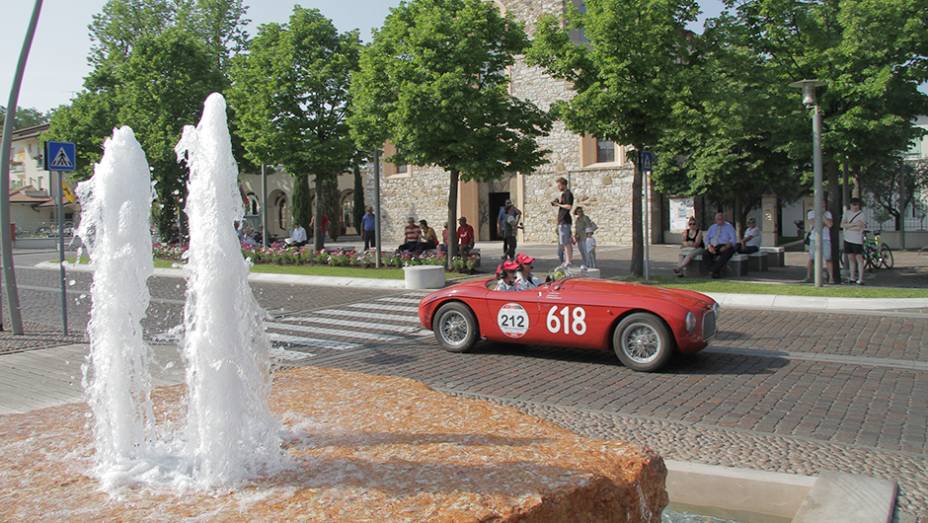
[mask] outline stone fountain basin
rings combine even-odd
[[[390,521],[572,521],[658,522],[667,502],[665,462],[653,452],[623,442],[587,439],[511,408],[480,400],[456,397],[433,390],[414,380],[311,367],[276,372],[270,406],[282,418],[286,434],[285,449],[296,467],[226,493],[164,493],[145,488],[124,488],[114,497],[100,491],[98,481],[87,475],[93,454],[86,405],[77,403],[0,417],[0,520],[175,520],[190,518],[216,520]],[[158,422],[179,418],[183,386],[157,388],[154,397]]]

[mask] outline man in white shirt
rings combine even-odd
[[[306,245],[307,241],[307,234],[305,229],[298,222],[292,231],[291,236],[288,242],[289,245],[298,247]]]
[[[761,240],[760,232],[756,225],[756,220],[750,217],[747,221],[747,226],[739,246],[738,252],[744,254],[751,254],[759,251]]]
[[[831,246],[830,229],[833,224],[833,217],[829,210],[825,210],[823,218],[822,238],[823,250],[823,258],[829,277],[829,284],[835,284],[834,267],[831,254]],[[810,210],[807,215],[808,230],[812,231],[809,238],[808,249],[809,255],[807,265],[807,272],[805,282],[810,284],[813,280],[815,244],[814,224],[815,222],[815,210]]]
[[[844,252],[848,256],[849,272],[849,283],[863,284],[863,278],[865,267],[863,243],[863,236],[866,224],[861,207],[861,200],[853,197],[850,201],[850,209],[843,214],[841,226],[844,231]]]

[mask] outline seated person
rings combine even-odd
[[[543,283],[543,280],[533,275],[532,271],[535,258],[521,253],[519,253],[516,258],[516,262],[520,267],[516,275],[518,290],[524,290],[533,288]]]
[[[421,229],[416,223],[414,217],[409,217],[404,232],[404,243],[399,246],[398,251],[419,252],[420,247]]]
[[[438,246],[437,236],[435,230],[429,226],[426,220],[423,219],[419,221],[421,232],[419,249],[421,251],[434,249]]]
[[[698,225],[695,217],[690,217],[688,221],[688,225],[682,235],[681,249],[691,249],[672,271],[680,277],[684,276],[684,270],[696,255],[703,253],[702,244],[703,246],[703,234]]]
[[[705,252],[703,256],[703,263],[708,265],[708,270],[711,274],[712,278],[719,278],[721,271],[725,266],[734,253],[737,245],[736,233],[733,226],[725,220],[723,213],[719,212],[715,216],[715,222],[708,230],[704,240],[705,244]]]
[[[307,241],[307,234],[305,228],[303,228],[301,224],[297,223],[294,228],[289,239],[285,240],[285,242],[288,246],[299,247],[306,245]]]
[[[761,240],[760,230],[756,226],[756,220],[750,217],[747,221],[747,226],[742,239],[739,243],[738,252],[744,254],[751,254],[759,251]]]
[[[509,291],[520,290],[517,285],[516,280],[516,273],[519,268],[519,264],[511,260],[506,260],[498,269],[499,278],[495,290],[498,291]]]
[[[459,247],[459,254],[466,257],[474,247],[475,243],[475,233],[473,227],[467,223],[466,217],[460,217],[458,221],[460,223],[456,233]]]

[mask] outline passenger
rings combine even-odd
[[[521,253],[519,253],[516,258],[516,262],[519,264],[520,268],[517,274],[517,287],[521,290],[531,289],[543,283],[543,280],[533,275],[532,271],[535,258]]]
[[[506,260],[501,266],[499,271],[500,277],[495,290],[500,291],[507,291],[520,290],[516,283],[516,273],[519,267],[519,264],[511,260]]]

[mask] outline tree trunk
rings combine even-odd
[[[313,233],[314,251],[318,251],[322,250],[324,245],[322,236],[323,232],[322,225],[322,219],[323,209],[322,205],[323,193],[323,186],[322,175],[316,174],[314,184],[314,190],[315,194],[313,214]]]
[[[322,204],[323,206],[322,215],[329,217],[329,224],[326,232],[332,241],[336,241],[341,232],[340,228],[341,224],[341,207],[340,194],[338,188],[337,174],[324,176],[322,180],[323,189],[322,196]]]
[[[459,175],[459,171],[452,169],[450,172],[450,181],[448,203],[448,219],[449,229],[446,262],[446,268],[451,269],[451,260],[456,256],[458,251],[457,246],[456,221]]]
[[[643,176],[641,170],[641,162],[643,146],[636,143],[635,148],[636,160],[634,164],[632,191],[632,252],[630,268],[631,275],[635,277],[641,277],[643,274],[643,241],[644,237],[643,230],[643,213],[642,196]]]
[[[833,218],[833,224],[829,231],[831,240],[831,255],[835,268],[835,275],[836,281],[841,278],[838,273],[839,265],[838,265],[840,245],[840,225],[842,217],[841,196],[841,189],[839,183],[838,167],[833,158],[825,162],[824,169],[828,180],[829,188],[829,201],[828,206]]]
[[[359,162],[354,160],[353,165],[354,184],[353,199],[353,224],[358,234],[363,236],[362,226],[361,222],[365,212],[365,206],[363,180],[361,174]]]

